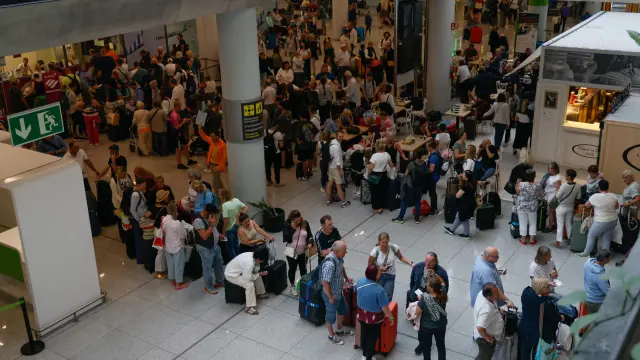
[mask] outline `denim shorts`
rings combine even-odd
[[[337,319],[338,314],[343,316],[348,314],[348,307],[344,295],[339,299],[335,299],[333,304],[331,304],[327,295],[322,291],[322,297],[324,301],[326,308],[326,315],[325,320],[330,324],[335,324]]]

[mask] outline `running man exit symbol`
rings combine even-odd
[[[9,115],[7,118],[9,126],[13,146],[18,146],[38,140],[48,136],[64,132],[63,116],[61,112],[60,103],[55,103],[32,109],[19,113]]]

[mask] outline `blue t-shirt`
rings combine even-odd
[[[358,307],[366,311],[379,313],[382,312],[382,308],[389,305],[389,302],[384,288],[377,283],[365,278],[361,278],[356,282],[357,298]]]
[[[329,72],[327,73],[318,73],[315,78],[316,81],[320,81],[323,76],[326,76],[329,81],[333,81],[335,78],[333,74],[334,73]]]
[[[441,164],[439,163],[441,162],[440,157],[437,153],[433,152],[429,157],[427,167],[428,165],[429,169],[431,164],[435,164],[434,172],[432,174],[432,178],[434,182],[438,182],[440,178],[440,174],[439,169]]]
[[[482,256],[478,256],[473,269],[470,284],[470,290],[471,306],[474,307],[476,298],[478,294],[483,288],[486,283],[494,283],[503,293],[504,290],[500,276],[494,263],[490,263],[483,259]]]

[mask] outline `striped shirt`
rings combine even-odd
[[[548,279],[552,281],[553,279],[550,274],[556,267],[554,260],[550,259],[546,264],[542,265],[535,262],[535,260],[532,261],[529,267],[529,276],[533,278],[536,277],[540,277]]]
[[[324,260],[321,265],[322,266],[321,279],[322,281],[326,281],[330,284],[332,293],[335,299],[342,299],[343,281],[344,281],[343,274],[343,266],[344,260],[337,258],[332,251]]]

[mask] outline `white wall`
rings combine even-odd
[[[100,291],[94,249],[89,223],[86,199],[83,187],[82,176],[79,166],[74,161],[58,161],[17,176],[12,182],[3,184],[12,194],[26,265],[25,275],[29,280],[30,291],[32,295],[35,317],[35,328],[40,329],[65,316],[100,296]]]

